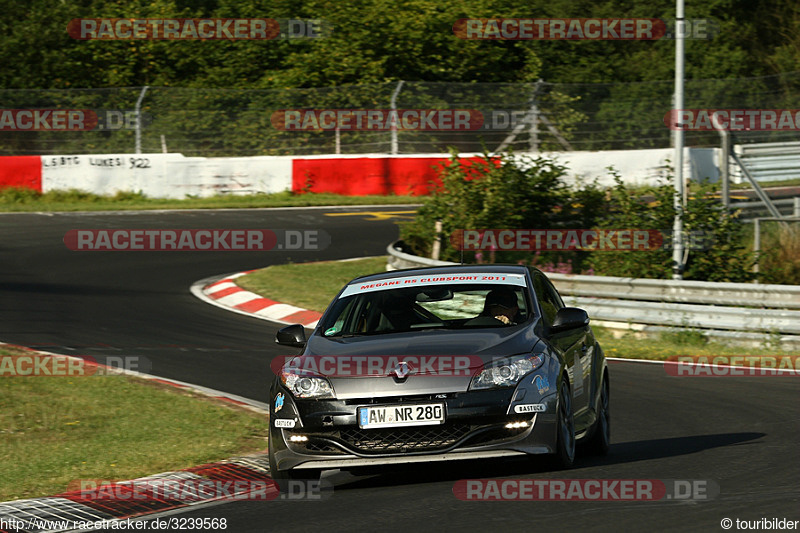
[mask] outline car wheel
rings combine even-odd
[[[552,461],[555,467],[563,469],[572,468],[575,458],[575,440],[574,419],[572,407],[572,399],[569,387],[565,380],[559,388],[557,406],[557,433],[556,452],[553,454]]]
[[[601,456],[607,455],[610,445],[610,397],[609,382],[607,374],[604,374],[601,388],[596,422],[591,436],[586,443],[586,450],[589,454]]]

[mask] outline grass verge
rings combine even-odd
[[[248,275],[240,277],[235,280],[242,288],[280,302],[289,303],[303,308],[322,312],[345,284],[355,277],[385,271],[387,257],[377,257],[346,261],[331,261],[297,264],[288,264],[271,266]]]
[[[241,287],[271,299],[309,309],[322,312],[346,282],[359,276],[385,271],[386,257],[377,257],[344,262],[335,261],[271,266],[235,280]],[[768,344],[761,349],[737,347],[708,341],[701,331],[692,329],[668,331],[655,337],[643,338],[631,331],[617,338],[611,330],[594,325],[593,331],[609,357],[663,360],[670,356],[685,355],[772,355],[783,353]],[[774,340],[767,338],[766,345]]]
[[[417,204],[424,200],[417,196],[390,196],[379,195],[354,197],[325,193],[309,193],[297,194],[289,191],[271,194],[260,193],[244,195],[218,195],[206,198],[166,199],[149,198],[138,192],[120,192],[114,195],[100,195],[76,189],[50,191],[44,194],[29,188],[7,188],[0,190],[0,212],[75,211],[133,210],[170,209],[268,208],[274,207],[340,206]],[[762,187],[772,187],[800,185],[800,178],[796,179],[761,183]],[[749,189],[749,183],[731,184],[731,190]],[[718,191],[722,187],[716,183],[714,190]]]
[[[86,377],[13,377],[3,376],[0,388],[0,479],[0,501],[47,496],[66,491],[69,482],[84,479],[124,480],[225,459],[234,455],[266,450],[268,427],[266,419],[261,415],[150,381],[122,376]],[[0,356],[28,354],[12,347],[0,346]]]
[[[42,193],[30,189],[14,188],[0,189],[0,212],[73,211],[178,209],[262,208],[281,207],[372,205],[412,204],[420,202],[420,198],[411,196],[363,196],[357,197],[332,194],[295,194],[288,192],[269,194],[253,194],[244,196],[226,195],[219,195],[207,198],[189,198],[181,200],[148,198],[140,193],[122,192],[112,196],[103,196],[78,190],[59,190]]]

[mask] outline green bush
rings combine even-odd
[[[698,235],[703,245],[701,250],[690,250],[686,263],[684,275],[684,279],[718,282],[748,282],[753,280],[754,276],[752,272],[755,258],[747,249],[744,224],[738,220],[738,212],[731,213],[723,209],[718,198],[710,194],[710,186],[707,184],[694,187],[698,190],[689,197],[684,213],[684,225],[690,237]]]
[[[545,157],[514,157],[509,154],[494,156],[485,154],[475,162],[462,160],[453,151],[450,161],[439,168],[440,183],[434,186],[431,196],[426,198],[414,221],[401,224],[401,239],[417,254],[430,256],[435,235],[435,221],[442,221],[442,245],[440,259],[460,262],[462,253],[449,240],[454,231],[462,229],[550,229],[574,227],[591,227],[598,213],[602,212],[603,192],[593,185],[575,192],[569,190],[563,179],[566,173],[566,168]],[[464,252],[464,262],[519,262],[558,263],[566,258],[576,269],[585,257],[585,253],[565,252],[546,252],[534,255],[529,252],[509,251]]]
[[[761,251],[759,255],[759,273],[758,280],[763,283],[794,284],[800,284],[800,225],[797,221],[790,223],[781,223],[773,222],[769,224],[762,224],[762,230]]]
[[[669,231],[673,224],[674,216],[672,189],[668,186],[650,187],[633,193],[623,182],[618,173],[610,169],[615,181],[615,186],[607,192],[609,201],[599,227],[603,229],[629,229],[662,231],[669,243],[671,239]],[[666,278],[671,276],[672,262],[672,253],[668,246],[659,249],[644,251],[597,251],[592,253],[587,261],[597,275],[643,278]]]
[[[617,185],[608,190],[602,190],[594,183],[572,190],[565,184],[566,168],[545,157],[514,157],[509,154],[494,156],[485,154],[476,161],[463,161],[452,151],[450,161],[439,168],[440,181],[425,200],[415,220],[401,224],[400,236],[411,253],[430,257],[435,237],[435,222],[442,221],[440,258],[451,261],[531,264],[550,271],[642,278],[667,279],[673,275],[672,246],[672,230],[676,209],[673,202],[674,190],[669,176],[656,187],[634,188],[625,185],[617,172],[608,168]],[[685,279],[740,282],[752,281],[753,254],[746,250],[743,224],[733,215],[720,208],[719,201],[709,194],[710,186],[696,186],[683,212],[684,230],[688,239],[684,275]],[[462,253],[449,239],[459,229],[506,229],[635,229],[660,231],[665,245],[649,251],[516,251],[469,251]]]
[[[672,244],[672,230],[676,209],[673,202],[674,189],[671,183],[671,176],[658,186],[634,191],[623,183],[619,175],[614,173],[616,185],[610,192],[611,200],[607,215],[600,221],[600,227],[608,229],[629,228],[661,231],[664,237],[664,247],[657,250],[636,252],[624,251],[593,252],[588,261],[596,274],[601,275],[643,278],[668,279],[673,275]],[[710,185],[693,186],[694,190],[683,211],[683,224],[686,249],[684,256],[684,279],[722,282],[747,282],[753,279],[752,269],[754,258],[746,249],[743,224],[737,220],[737,213],[729,213],[722,209],[718,200],[709,194]]]

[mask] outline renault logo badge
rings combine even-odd
[[[405,379],[408,375],[410,373],[410,369],[409,365],[405,362],[401,362],[396,366],[392,372],[396,375],[398,379]]]

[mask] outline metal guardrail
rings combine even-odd
[[[753,212],[769,212],[767,206],[759,200],[750,201],[732,202],[729,207],[731,211],[742,210],[742,219],[748,219],[754,216]],[[800,197],[795,197],[775,200],[771,200],[773,204],[782,215],[800,217]]]
[[[800,309],[800,286],[746,283],[705,282],[701,281],[646,279],[548,273],[548,277],[557,287],[562,294],[603,298],[685,304],[707,304],[719,306],[746,306],[782,309]],[[800,332],[800,314],[798,314],[798,327]],[[746,309],[752,311],[757,309]]]
[[[731,336],[748,333],[767,334],[800,335],[800,286],[738,283],[722,283],[676,280],[660,280],[548,273],[548,276],[570,305],[584,308],[594,320],[616,323],[668,327],[687,327],[726,332]],[[386,270],[432,266],[454,265],[458,263],[428,259],[400,252],[392,242],[387,248],[389,258]],[[800,341],[800,337],[789,340]],[[739,307],[743,304],[752,307]]]
[[[734,152],[741,160],[757,181],[773,181],[794,178],[800,176],[800,142],[790,142],[740,144],[734,145]],[[735,179],[741,180],[743,174],[741,169],[734,169],[732,174]]]

